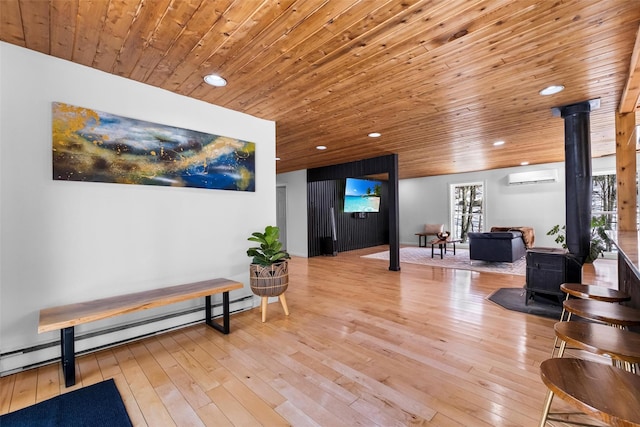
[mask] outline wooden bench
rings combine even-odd
[[[206,324],[225,334],[230,333],[229,304],[229,291],[243,288],[243,283],[220,278],[198,282],[156,289],[84,302],[48,308],[41,310],[39,320],[38,333],[61,330],[61,359],[65,382],[67,387],[75,384],[75,365],[74,326],[85,323],[166,305],[205,296],[205,320]],[[222,324],[213,321],[212,315],[211,294],[223,293],[223,320]]]

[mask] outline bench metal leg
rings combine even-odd
[[[212,315],[211,295],[205,297],[205,320],[207,325],[225,334],[230,334],[230,307],[229,293],[228,291],[223,293],[223,321],[222,325],[214,321]]]
[[[63,372],[65,380],[65,386],[69,387],[75,384],[75,359],[74,336],[74,327],[72,326],[62,329],[61,330],[61,360]]]

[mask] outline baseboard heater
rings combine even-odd
[[[124,344],[159,334],[189,326],[197,323],[204,322],[204,307],[194,307],[178,311],[159,315],[154,317],[102,329],[77,334],[75,338],[77,356]],[[60,361],[60,339],[50,342],[7,352],[0,354],[0,361],[2,361],[2,371],[0,377]],[[246,311],[253,308],[253,296],[249,295],[230,301],[230,314]],[[222,317],[222,303],[213,304],[214,317]],[[124,338],[113,340],[108,339],[111,334],[128,335]],[[176,323],[175,318],[186,317]],[[230,324],[233,332],[233,317]],[[122,332],[130,331],[129,335]],[[156,324],[155,328],[148,326]],[[138,332],[133,332],[137,329],[142,329]]]

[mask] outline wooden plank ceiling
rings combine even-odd
[[[526,161],[532,164],[564,160],[563,120],[552,116],[550,108],[600,97],[602,107],[591,114],[592,156],[615,154],[615,115],[626,83],[630,81],[631,109],[637,109],[638,78],[630,79],[630,64],[640,21],[640,0],[374,0],[0,0],[0,40],[276,122],[278,173],[328,165],[398,152],[401,179],[514,166]],[[203,83],[204,75],[217,72],[229,81],[225,88],[214,88]],[[557,95],[542,97],[537,92],[551,84],[562,84],[567,88]],[[368,138],[369,132],[381,132],[380,138]],[[319,152],[315,146],[324,144],[328,149]],[[496,140],[506,143],[495,148]]]

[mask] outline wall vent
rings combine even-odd
[[[513,173],[508,175],[508,185],[531,184],[535,183],[556,182],[558,179],[558,173],[557,169],[547,169],[549,170],[530,171],[518,173]]]

